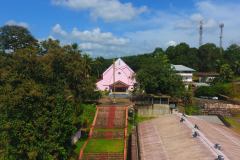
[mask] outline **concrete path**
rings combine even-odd
[[[167,115],[148,121],[139,124],[139,132],[140,148],[140,152],[141,160],[213,160],[216,158],[212,153],[200,140],[196,138],[192,138],[192,131],[184,124],[179,122],[179,118],[175,115]]]

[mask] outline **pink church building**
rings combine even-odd
[[[113,64],[104,72],[102,76],[102,80],[101,80],[96,83],[98,91],[99,90],[104,91],[106,91],[104,90],[113,92],[115,87],[115,92],[125,92],[132,91],[134,88],[134,84],[136,83],[135,76],[135,72],[120,58],[115,61],[114,66]]]

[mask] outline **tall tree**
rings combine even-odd
[[[166,49],[166,53],[169,59],[172,64],[180,64],[185,65],[189,67],[191,67],[197,70],[198,68],[197,49],[195,48],[190,48],[188,44],[184,43],[181,43],[176,46],[171,46]]]
[[[230,66],[231,65],[225,64],[224,64],[220,67],[220,71],[219,80],[222,82],[230,82],[233,78],[234,73],[233,72]]]
[[[15,50],[24,48],[32,46],[33,47],[34,47],[38,46],[37,41],[31,34],[28,30],[29,29],[19,26],[6,25],[0,28],[0,45],[3,49],[4,50],[11,50],[15,51]]]
[[[208,72],[214,72],[218,71],[220,67],[223,60],[223,56],[220,53],[220,49],[214,44],[208,43],[203,45],[199,48],[198,53],[199,71]]]
[[[175,73],[168,61],[167,56],[163,54],[159,54],[156,56],[151,58],[146,61],[145,60],[145,64],[137,73],[137,80],[140,84],[140,88],[144,90],[148,93],[157,93],[166,94],[177,97],[181,97],[184,91],[184,85],[183,85],[181,77]]]
[[[91,68],[87,64],[92,61],[90,57],[84,57],[77,49],[70,45],[66,46],[61,46],[57,41],[49,40],[44,42],[42,47],[46,52],[42,55],[38,55],[39,50],[31,47],[27,47],[23,49],[16,50],[11,54],[6,54],[0,55],[0,144],[0,159],[67,159],[70,154],[72,149],[71,142],[71,137],[78,128],[82,124],[79,119],[82,113],[81,104],[90,99],[94,95],[95,83],[94,79],[91,75]]]
[[[231,67],[235,74],[240,75],[240,46],[236,44],[231,44],[233,45],[230,45],[227,49],[224,54],[224,59],[226,60],[226,64],[227,62]]]

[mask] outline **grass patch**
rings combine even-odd
[[[81,106],[82,110],[83,108],[82,113],[80,117],[79,116],[80,124],[86,128],[90,128],[94,119],[96,110],[96,106],[91,104],[82,104]]]
[[[139,116],[140,115],[136,116],[136,123],[141,123],[141,122],[153,119],[155,117],[149,117]]]
[[[128,123],[128,127],[127,130],[128,136],[132,133],[133,125],[132,123]]]
[[[240,115],[237,115],[233,117],[224,117],[226,121],[230,124],[233,129],[234,130],[239,133],[240,133]]]
[[[103,153],[107,152],[112,153],[123,153],[124,149],[124,141],[120,139],[90,139],[88,143],[84,151],[84,152],[89,153]]]
[[[136,126],[137,124],[147,120],[150,120],[156,117],[148,117],[140,116],[136,114],[134,114],[134,120],[133,117],[129,117],[128,124],[128,134],[129,136],[132,132],[132,130],[135,124]]]
[[[80,140],[75,144],[76,148],[74,149],[74,153],[76,153],[78,155],[82,147],[87,140],[87,137],[83,137],[85,138],[80,138]]]

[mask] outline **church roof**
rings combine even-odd
[[[135,73],[121,58],[119,58],[115,61],[114,66],[115,64],[115,68],[124,67],[125,67],[129,70],[131,71],[129,72]],[[113,66],[113,64],[109,66],[107,70],[106,68],[106,70],[103,74],[103,75],[109,71]]]

